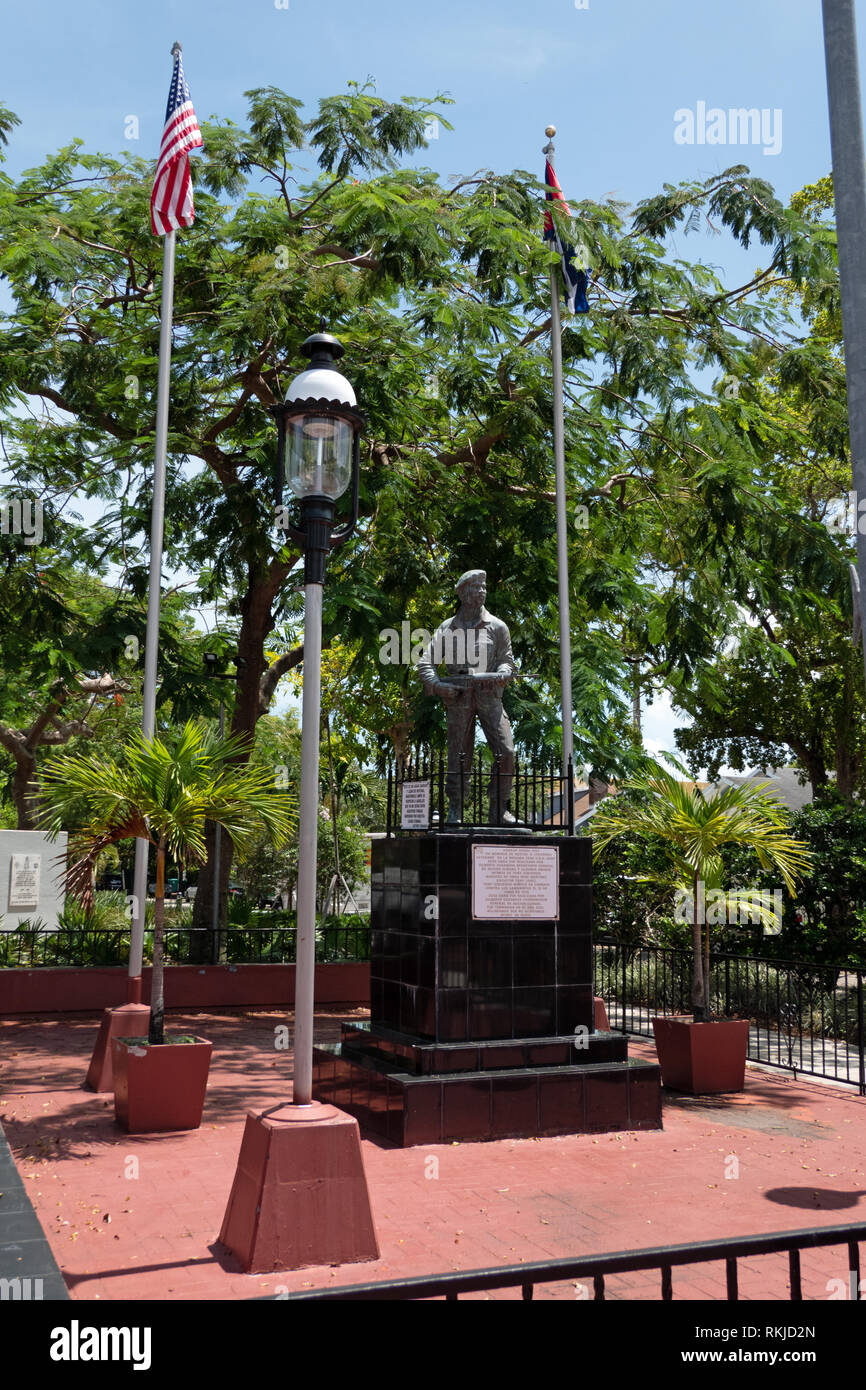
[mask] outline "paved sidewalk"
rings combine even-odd
[[[27,1189],[18,1172],[1,1126],[0,1127],[0,1301],[58,1300],[68,1301],[69,1294],[30,1199]]]
[[[170,1028],[211,1038],[214,1050],[203,1124],[198,1132],[129,1137],[114,1124],[112,1099],[81,1089],[99,1018],[20,1019],[0,1024],[0,1121],[73,1300],[247,1299],[275,1292],[729,1236],[866,1220],[866,1103],[850,1090],[798,1081],[750,1068],[742,1096],[692,1098],[665,1092],[664,1131],[441,1145],[402,1150],[364,1140],[364,1156],[382,1254],[379,1262],[266,1276],[245,1274],[216,1241],[234,1174],[246,1110],[290,1099],[290,1054],[275,1049],[275,1030],[287,1016],[267,1009],[170,1015]],[[741,1298],[786,1298],[787,1259],[775,1256],[742,1262]],[[828,1299],[834,1278],[848,1283],[845,1249],[832,1248],[803,1255],[804,1296]],[[674,1273],[674,1299],[724,1298],[724,1269],[711,1264]],[[609,1281],[610,1298],[659,1298],[657,1274],[637,1274]],[[366,1016],[348,1007],[317,1014],[317,1038],[337,1039],[340,1018]],[[589,1292],[570,1285],[538,1289],[536,1297],[579,1298]],[[652,1043],[635,1043],[632,1055],[654,1057]]]

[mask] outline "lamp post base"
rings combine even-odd
[[[111,1042],[113,1038],[123,1036],[140,1036],[148,1032],[150,1007],[139,1002],[128,1002],[115,1008],[104,1010],[87,1074],[83,1084],[85,1088],[98,1092],[112,1092],[114,1088]]]
[[[364,1169],[357,1120],[331,1106],[314,1101],[308,1105],[287,1104],[248,1113],[237,1169],[219,1237],[220,1242],[235,1254],[246,1272],[259,1273],[378,1260],[379,1252]]]

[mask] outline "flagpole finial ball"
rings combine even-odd
[[[545,128],[545,133],[550,139],[556,135],[556,126],[550,125]]]

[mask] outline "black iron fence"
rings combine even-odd
[[[524,1300],[532,1300],[537,1285],[592,1280],[594,1300],[604,1300],[609,1294],[606,1279],[645,1270],[658,1271],[660,1301],[674,1301],[674,1270],[686,1266],[724,1261],[726,1301],[739,1301],[739,1260],[787,1253],[787,1286],[790,1301],[804,1301],[801,1252],[827,1246],[847,1247],[847,1268],[840,1263],[840,1278],[827,1280],[825,1275],[817,1278],[815,1296],[825,1300],[834,1294],[861,1301],[859,1244],[866,1240],[866,1222],[772,1233],[744,1238],[738,1237],[568,1258],[354,1285],[275,1296],[295,1300],[319,1301],[457,1299],[461,1294],[519,1287]]]
[[[574,775],[571,760],[564,771],[553,763],[515,758],[512,771],[480,750],[468,759],[461,754],[456,766],[449,769],[445,753],[421,750],[388,766],[386,825],[387,835],[413,830],[444,829],[447,825],[466,827],[498,826],[506,822],[539,833],[574,832]]]
[[[767,957],[712,953],[710,999],[712,1012],[721,1017],[748,1019],[750,1026],[748,1058],[757,1062],[857,1086],[861,1095],[866,1095],[866,1069],[864,1015],[864,972],[856,967],[785,961]],[[655,946],[626,946],[612,942],[595,942],[594,991],[604,999],[613,1029],[652,1038],[652,1015],[690,1014],[692,955],[687,951]]]
[[[716,1015],[750,1020],[749,1059],[763,1064],[856,1086],[866,1096],[866,971],[847,965],[808,964],[763,957],[715,953],[711,958],[711,1008]],[[690,1014],[691,953],[678,949],[600,941],[594,945],[594,991],[605,1001],[612,1029],[651,1038],[653,1015]],[[123,966],[129,961],[130,929],[24,926],[0,932],[0,968]],[[285,922],[233,925],[219,931],[168,922],[163,938],[167,964],[240,963],[294,963],[296,955],[297,928],[287,913]],[[316,933],[316,959],[320,962],[364,962],[370,959],[370,919],[360,918],[321,923]],[[144,944],[145,965],[152,959],[152,931],[147,931]]]
[[[24,926],[0,932],[0,968],[18,968],[76,966],[126,966],[131,945],[129,928],[49,928]],[[171,965],[214,963],[295,963],[297,927],[293,924],[260,926],[231,926],[227,929],[173,927],[168,923],[164,932],[164,960]],[[370,957],[370,922],[361,919],[356,922],[320,926],[316,933],[316,960],[322,963],[367,961]],[[151,963],[153,931],[146,931],[144,941],[144,964]]]

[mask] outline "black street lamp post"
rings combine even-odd
[[[293,1105],[311,1105],[312,1097],[315,949],[322,629],[322,597],[327,558],[331,550],[351,536],[358,516],[360,438],[365,422],[357,407],[353,388],[334,366],[345,350],[331,334],[320,332],[306,339],[300,350],[310,359],[310,366],[292,381],[283,404],[272,409],[278,423],[277,502],[281,508],[285,483],[300,506],[300,526],[285,520],[286,532],[303,549],[305,598],[298,882]],[[336,503],[352,483],[351,515],[346,525],[334,530]]]

